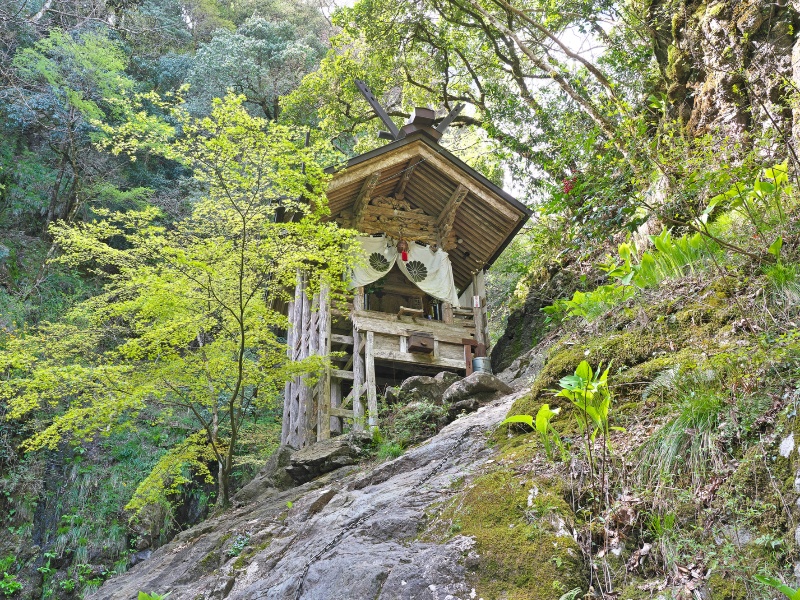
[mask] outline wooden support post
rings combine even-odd
[[[288,443],[291,421],[291,396],[293,387],[291,381],[286,381],[284,393],[284,401],[282,425],[281,442],[284,445]],[[287,330],[287,351],[288,359],[291,361],[293,357],[293,343],[294,325],[292,321],[294,310],[294,302],[290,301],[288,304],[288,309],[287,311],[289,322]]]
[[[463,338],[462,341],[464,348],[465,365],[466,375],[468,376],[473,373],[472,363],[473,353],[473,349],[477,346],[477,342],[471,338]]]
[[[364,363],[360,355],[361,349],[361,334],[354,324],[353,333],[354,346],[353,351],[353,375],[354,373],[352,401],[354,417],[353,418],[353,431],[361,431],[364,427],[364,408],[361,398],[364,381]],[[363,287],[357,288],[353,303],[354,311],[358,311],[363,310]]]
[[[453,324],[453,307],[451,303],[444,301],[442,307],[443,305],[443,322],[447,324]]]
[[[309,356],[321,354],[319,345],[320,339],[319,319],[320,315],[319,313],[320,299],[318,294],[314,294],[313,298],[310,305],[310,319],[309,329]]]
[[[374,358],[374,333],[367,330],[366,335],[365,360],[366,364],[366,380],[368,403],[368,421],[370,428],[376,428],[378,425],[378,410]]]
[[[483,343],[485,344],[487,357],[491,344],[488,327],[487,301],[486,296],[485,271],[482,267],[474,276],[474,292],[480,299],[483,330]]]
[[[317,437],[318,441],[330,438],[331,426],[330,410],[331,406],[331,367],[330,363],[331,337],[330,303],[329,299],[330,291],[328,284],[323,284],[319,297],[318,324],[318,353],[326,358],[318,400],[318,412]]]
[[[316,420],[316,415],[313,405],[312,392],[306,382],[306,377],[301,378],[300,399],[300,447],[305,447],[314,441],[313,430]],[[302,339],[300,353],[300,360],[307,359],[310,355],[311,343],[311,328],[312,320],[310,300],[304,290],[301,298],[302,304]],[[306,281],[304,276],[304,289],[306,286]]]
[[[483,301],[480,295],[477,294],[477,274],[473,274],[473,292],[476,294],[472,296],[473,318],[475,330],[475,338],[479,345],[480,344],[486,345],[484,315]]]
[[[329,414],[332,410],[339,409],[341,406],[342,395],[341,382],[340,381],[330,381],[330,405]],[[338,434],[342,432],[342,422],[340,417],[334,416],[330,416],[330,432]]]
[[[299,269],[297,273],[292,325],[293,329],[291,354],[293,362],[300,360],[302,340],[302,301],[304,286],[302,273]],[[301,443],[300,391],[302,383],[300,378],[296,377],[292,382],[292,388],[290,396],[290,429],[287,444],[295,448],[299,448]]]

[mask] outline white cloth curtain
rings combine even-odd
[[[384,236],[377,237],[357,236],[361,249],[361,259],[358,264],[353,270],[350,286],[351,288],[368,285],[386,275],[393,265],[397,256],[396,244]]]
[[[452,267],[447,253],[440,248],[433,252],[430,247],[413,242],[409,246],[408,261],[403,261],[401,257],[397,255],[396,262],[401,272],[418,287],[429,295],[440,300],[449,302],[454,305],[458,306],[458,295],[454,285]]]
[[[439,300],[458,305],[458,295],[454,284],[452,268],[448,254],[441,249],[433,252],[430,247],[414,242],[409,243],[408,261],[404,261],[396,249],[396,242],[386,236],[374,237],[358,236],[358,240],[361,244],[363,260],[353,271],[350,287],[365,286],[383,277],[395,263],[408,279],[429,295]]]

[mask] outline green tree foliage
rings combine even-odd
[[[98,211],[103,220],[79,226],[59,224],[50,230],[64,253],[57,260],[73,267],[88,268],[106,281],[103,293],[75,307],[63,322],[45,324],[23,335],[7,338],[0,359],[3,378],[0,396],[9,406],[8,419],[37,418],[38,430],[22,444],[26,450],[55,449],[65,440],[77,445],[129,423],[146,407],[159,407],[163,419],[178,410],[193,414],[199,433],[174,449],[141,485],[130,506],[140,508],[160,492],[174,490],[179,464],[193,466],[202,475],[209,476],[208,460],[216,461],[220,503],[227,503],[240,428],[247,415],[276,403],[286,378],[316,371],[320,362],[288,363],[280,332],[288,325],[280,310],[300,268],[309,273],[313,285],[341,289],[350,237],[334,226],[320,223],[326,205],[323,192],[326,178],[300,132],[250,116],[243,107],[244,97],[231,95],[215,102],[211,116],[195,120],[178,108],[171,115],[181,123],[180,136],[165,135],[149,146],[186,165],[206,191],[188,218],[168,228],[158,223],[159,213],[155,208],[124,212]],[[108,129],[114,149],[134,149],[128,129]],[[275,216],[290,210],[296,217],[290,222],[279,222]]]
[[[192,84],[190,99],[193,109],[209,106],[211,98],[223,96],[228,88],[245,96],[248,105],[255,109],[257,115],[276,120],[279,113],[278,99],[296,88],[303,76],[315,69],[325,50],[320,40],[311,35],[299,36],[295,27],[288,23],[273,23],[259,17],[249,19],[235,31],[220,30],[213,39],[198,50],[188,80]]]
[[[82,201],[89,199],[97,194],[96,184],[106,185],[103,170],[108,168],[108,160],[92,149],[93,122],[112,120],[115,116],[114,101],[133,89],[134,81],[125,74],[128,60],[119,43],[112,40],[106,30],[71,33],[55,28],[48,36],[16,53],[12,65],[16,85],[1,92],[5,103],[0,113],[11,139],[3,143],[1,179],[5,182],[6,189],[0,193],[2,216],[16,220],[31,214],[43,213],[46,224],[58,219],[71,220]],[[39,141],[33,150],[14,151],[14,141],[22,133],[29,136],[35,135]]]
[[[448,0],[444,2],[363,0],[335,15],[335,22],[344,29],[317,74],[311,75],[287,102],[287,110],[300,111],[311,104],[319,107],[322,129],[331,137],[368,131],[378,124],[350,82],[356,77],[364,79],[395,117],[405,117],[414,105],[452,106],[459,101],[470,105],[455,124],[479,127],[516,158],[507,164],[523,182],[537,183],[541,195],[542,174],[551,185],[588,169],[601,150],[613,167],[591,173],[619,178],[635,132],[627,116],[653,71],[646,40],[631,34],[624,26],[608,27],[609,23],[620,24],[618,13],[629,9],[607,3],[570,2],[557,6],[544,2],[483,2],[479,0]],[[593,63],[572,49],[577,39],[601,39],[604,51]]]

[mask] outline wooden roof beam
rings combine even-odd
[[[365,209],[369,203],[372,192],[379,180],[381,172],[377,171],[368,176],[364,182],[354,203],[353,208],[353,227],[358,228],[362,221]]]
[[[400,131],[383,108],[371,90],[367,87],[366,83],[360,80],[355,81],[357,87],[377,115],[388,129],[390,135],[386,136],[393,140],[397,140],[400,136]]]
[[[442,247],[445,241],[449,236],[454,224],[458,208],[465,198],[469,191],[467,187],[460,184],[451,195],[439,216],[436,223],[436,227],[439,240],[439,246]]]
[[[392,195],[396,199],[400,200],[404,199],[404,195],[405,189],[413,173],[416,166],[422,159],[419,155],[410,160],[395,188]]]

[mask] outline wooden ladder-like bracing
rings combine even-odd
[[[298,273],[294,299],[288,307],[289,325],[287,336],[288,357],[296,363],[316,354],[330,359],[332,351],[343,352],[350,356],[343,368],[337,368],[328,360],[316,384],[308,385],[306,377],[297,377],[285,384],[285,392],[281,443],[300,448],[343,432],[344,419],[352,420],[352,430],[363,430],[365,422],[362,398],[366,393],[369,401],[370,411],[369,425],[377,426],[377,399],[374,383],[374,361],[366,361],[362,353],[371,356],[367,347],[372,334],[362,335],[353,327],[351,336],[332,333],[332,324],[334,317],[350,322],[350,309],[363,307],[363,293],[357,293],[352,306],[345,305],[342,310],[331,307],[329,288],[323,286],[319,294],[308,297],[308,282],[305,274]],[[343,381],[352,381],[352,391],[343,399]]]

